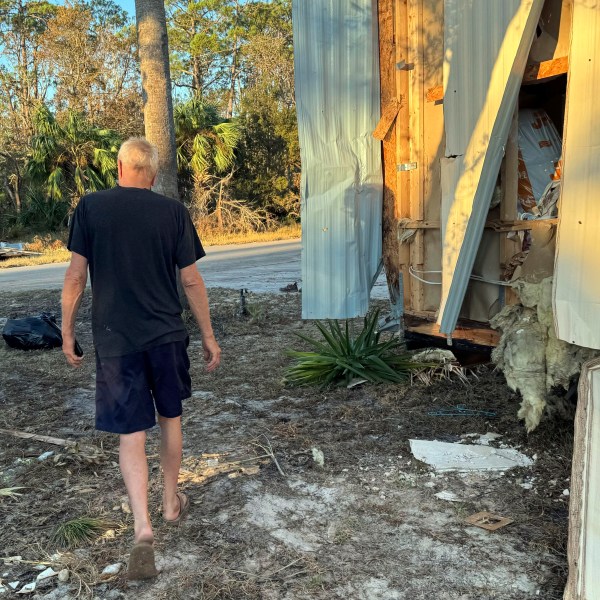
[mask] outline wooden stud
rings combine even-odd
[[[396,165],[410,162],[410,130],[409,126],[410,116],[409,75],[412,71],[395,69],[396,85],[396,94],[401,104],[395,123],[396,137]],[[408,0],[394,0],[394,17],[395,65],[399,63],[407,64],[411,62],[409,55],[408,22]],[[398,219],[410,218],[410,171],[396,171],[396,212]],[[403,244],[398,247],[398,257],[403,277],[404,299],[404,306],[406,311],[412,307],[412,296],[411,292],[413,281],[409,274],[410,259],[410,249],[407,244]]]
[[[505,155],[501,170],[501,188],[502,186],[500,209],[501,224],[511,223],[509,231],[521,230],[520,225],[527,227],[528,221],[517,222],[518,182],[518,164],[519,160],[518,133],[518,108],[516,106],[512,119],[506,146]],[[503,271],[513,257],[521,251],[521,245],[519,239],[510,239],[506,230],[496,229],[502,232],[500,242],[500,266]],[[510,288],[504,288],[504,304],[517,304],[519,299],[515,291]]]
[[[408,0],[407,7],[407,24],[408,62],[414,67],[408,72],[409,136],[408,161],[417,166],[406,175],[409,181],[410,207],[410,217],[414,220],[420,221],[424,220],[423,184],[424,180],[423,147],[423,125],[422,110],[424,94],[423,69],[423,11],[422,0]],[[425,260],[423,231],[419,230],[410,243],[410,263],[416,270],[423,270]],[[411,308],[418,310],[424,309],[424,283],[412,277],[411,286]]]
[[[508,221],[490,220],[485,223],[485,228],[500,232],[507,232],[531,230],[539,227],[546,226],[550,224],[554,225],[558,224],[559,218],[550,218],[548,219],[518,220]],[[440,221],[424,221],[402,220],[399,224],[399,229],[440,229],[441,225]]]

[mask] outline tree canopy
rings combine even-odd
[[[112,0],[75,0],[59,5],[41,0],[0,0],[0,166],[0,236],[15,235],[24,227],[60,228],[82,194],[116,184],[115,155],[121,140],[133,135],[143,135],[142,98],[134,21]],[[180,194],[187,205],[202,204],[198,214],[205,216],[225,201],[268,219],[284,220],[298,216],[299,153],[294,99],[291,0],[165,0],[175,112]],[[52,219],[45,219],[51,206]]]

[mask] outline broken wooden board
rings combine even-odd
[[[569,575],[563,600],[600,600],[600,574],[598,567],[600,556],[600,505],[598,499],[600,492],[600,407],[600,359],[595,359],[584,364],[580,378],[574,434],[574,448],[571,483],[569,513],[569,530],[568,553]]]
[[[548,78],[567,73],[568,69],[569,61],[567,56],[558,58],[533,64],[528,64],[523,77],[523,83],[525,83]]]
[[[77,442],[70,440],[43,435],[36,434],[17,430],[0,429],[0,434],[10,435],[10,436],[42,442],[67,447],[73,447],[77,446]]]
[[[382,141],[385,139],[397,116],[401,106],[401,102],[394,98],[393,97],[383,108],[381,117],[373,133],[373,137]]]
[[[472,515],[466,518],[464,522],[490,531],[495,531],[514,522],[513,519],[504,517],[490,513],[486,511],[484,511]]]

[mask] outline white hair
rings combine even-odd
[[[123,142],[118,153],[118,159],[125,165],[137,171],[144,171],[148,178],[151,179],[157,174],[159,159],[157,147],[144,138],[138,137],[132,137]]]

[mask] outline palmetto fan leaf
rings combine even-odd
[[[374,383],[393,382],[400,383],[408,380],[411,371],[422,366],[412,361],[401,340],[393,337],[385,341],[380,341],[380,334],[377,330],[379,310],[364,319],[364,325],[358,336],[353,337],[347,320],[343,329],[337,321],[317,322],[316,325],[323,339],[319,340],[300,334],[296,334],[312,347],[314,351],[288,351],[294,362],[286,371],[286,381],[293,386],[316,385],[323,387],[334,385],[348,385],[353,379],[358,378]]]
[[[228,169],[233,165],[235,149],[241,137],[241,133],[237,123],[223,120],[219,115],[217,107],[198,98],[194,98],[176,107],[174,113],[176,136],[178,148],[178,168],[189,168],[196,175],[203,175],[210,172],[219,173]]]
[[[56,201],[69,200],[72,207],[86,193],[114,186],[116,182],[116,156],[120,142],[120,136],[112,130],[97,128],[82,115],[74,112],[67,112],[59,122],[46,106],[41,106],[36,113],[34,120],[34,134],[31,141],[31,149],[27,166],[27,171],[35,185],[46,191],[49,199]]]

